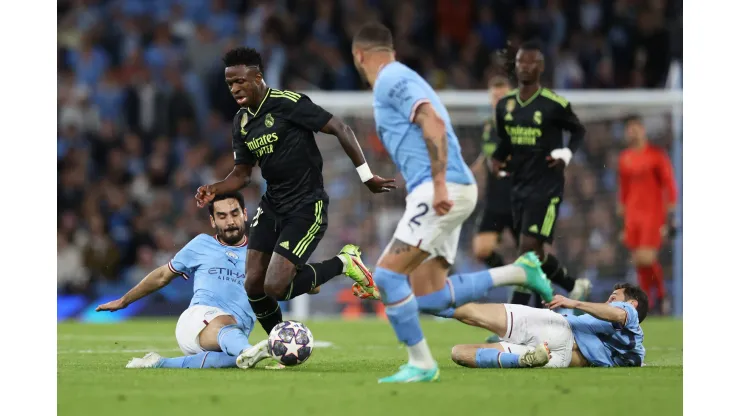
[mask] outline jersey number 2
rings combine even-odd
[[[418,219],[426,214],[429,210],[429,206],[425,203],[421,203],[416,207],[421,209],[419,213],[410,218],[409,223],[409,227],[411,227],[411,224],[416,224],[414,225],[420,226],[421,224],[418,220]]]

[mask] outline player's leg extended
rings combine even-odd
[[[245,289],[249,298],[249,302],[259,322],[268,335],[273,327],[282,321],[282,313],[276,300],[266,294],[264,286],[268,267],[272,256],[273,250],[279,236],[279,227],[275,216],[266,202],[262,201],[250,224],[250,231],[246,269]]]
[[[489,344],[466,344],[454,346],[451,353],[452,360],[459,365],[471,368],[514,368],[541,367],[546,365],[550,359],[550,353],[546,343],[541,344],[534,348],[506,343],[493,343]]]
[[[571,293],[571,297],[582,300],[588,296],[591,285],[587,279],[579,279],[578,282],[567,273],[567,269],[563,267],[555,256],[544,252],[544,244],[552,244],[557,216],[561,199],[558,196],[550,199],[548,203],[531,203],[525,207],[522,218],[520,244],[519,248],[520,254],[533,251],[537,254],[542,263],[542,269],[550,280]],[[534,305],[539,307],[542,305]]]
[[[338,275],[345,274],[373,289],[372,276],[361,261],[359,248],[352,245],[346,245],[338,255],[322,262],[306,264],[306,262],[318,245],[328,225],[325,202],[320,200],[303,208],[296,214],[285,220],[269,266],[265,283],[265,289],[267,294],[282,300],[288,300],[311,291]]]
[[[424,337],[420,326],[417,300],[413,293],[407,276],[428,257],[429,253],[394,238],[381,257],[375,271],[375,282],[380,290],[382,300],[386,307],[385,312],[399,341],[403,342],[408,348],[409,362],[397,374],[378,380],[382,383],[435,381],[439,376],[439,371]]]
[[[224,352],[232,356],[237,357],[236,362],[240,368],[251,368],[260,361],[269,357],[266,339],[254,345],[250,344],[248,339],[252,324],[246,332],[240,327],[232,316],[228,315],[224,315],[213,319],[201,332],[199,336],[200,346],[207,351],[219,351]]]
[[[205,351],[194,355],[166,358],[154,352],[148,353],[142,358],[135,358],[129,361],[125,368],[185,368],[192,369],[215,368],[237,368],[236,357],[223,352]]]
[[[282,321],[282,314],[278,303],[275,298],[267,294],[264,286],[267,272],[272,254],[271,252],[262,252],[248,248],[247,275],[245,281],[245,286],[250,304],[257,318],[264,330],[268,335],[275,326]]]

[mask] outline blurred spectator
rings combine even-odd
[[[232,169],[231,142],[232,118],[238,108],[224,82],[220,56],[228,49],[241,44],[259,49],[263,57],[265,79],[272,88],[343,90],[366,89],[354,70],[350,48],[352,34],[367,20],[381,20],[393,29],[398,58],[421,73],[435,89],[484,89],[491,74],[512,73],[514,53],[520,42],[536,36],[544,41],[546,59],[544,84],[556,89],[593,88],[663,88],[671,60],[681,57],[682,3],[674,0],[635,1],[631,0],[453,0],[410,0],[251,0],[247,1],[83,0],[59,4],[57,93],[58,99],[58,290],[69,292],[113,293],[139,281],[154,268],[167,262],[179,248],[198,233],[212,233],[205,211],[197,209],[192,197],[196,186],[225,177]],[[627,255],[617,242],[618,226],[613,210],[616,187],[615,164],[622,140],[621,123],[593,117],[587,120],[588,139],[566,171],[566,198],[561,208],[557,237],[553,248],[575,274],[601,279],[623,278],[629,266]],[[370,265],[378,258],[402,214],[404,191],[369,199],[364,188],[356,184],[351,168],[336,141],[318,139],[324,160],[325,187],[331,196],[331,225],[314,256],[327,257],[348,241],[360,244]],[[369,109],[366,117],[346,117],[362,144],[369,162],[379,174],[394,176],[397,171],[380,145]],[[481,121],[491,113],[488,108],[453,115],[464,156],[472,161],[478,154]],[[462,231],[458,271],[482,267],[467,253],[476,218],[471,218]],[[244,190],[249,214],[253,213],[265,187],[258,166],[252,174],[253,184]],[[664,146],[670,139],[667,115],[657,115],[650,128],[656,144]],[[180,279],[164,295],[170,300],[193,288]],[[509,261],[514,257],[514,241],[507,235],[502,243]],[[508,60],[496,59],[503,48]]]

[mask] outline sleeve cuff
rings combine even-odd
[[[186,273],[178,271],[173,265],[171,260],[168,264],[167,264],[170,271],[181,276],[182,277],[186,280],[190,279],[189,278],[189,277]]]
[[[421,105],[425,103],[430,103],[430,100],[426,98],[421,98],[416,101],[412,107],[409,118],[409,121],[413,123],[415,118],[416,113]]]

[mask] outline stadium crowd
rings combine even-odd
[[[383,0],[119,0],[79,0],[58,2],[58,287],[59,293],[116,294],[143,278],[152,269],[167,262],[181,246],[199,232],[210,232],[206,211],[197,209],[193,197],[196,187],[227,176],[233,165],[229,124],[237,108],[224,83],[220,55],[235,44],[254,47],[264,55],[266,80],[271,87],[301,91],[362,89],[349,53],[348,40],[358,25],[369,19],[381,19],[393,28],[399,59],[419,70],[436,89],[482,89],[491,75],[507,70],[499,50],[534,36],[546,41],[546,84],[554,89],[595,88],[663,88],[671,60],[680,58],[680,1],[596,0],[567,1],[551,0],[439,0],[435,1]],[[622,144],[621,122],[607,120],[589,123],[586,144],[567,171],[567,188],[554,249],[576,274],[607,280],[622,278],[630,268],[618,239],[619,225],[615,217],[616,159]],[[314,257],[323,259],[348,242],[361,244],[369,265],[375,261],[401,213],[404,193],[372,196],[360,185],[339,145],[321,138],[325,178],[331,201],[329,229]],[[375,172],[393,176],[393,167],[376,138],[371,118],[349,118]],[[465,125],[458,128],[467,161],[472,163],[479,149],[480,127]],[[481,268],[469,252],[475,221],[471,219],[461,239],[460,271]],[[245,193],[249,211],[253,213],[265,184],[257,176]],[[191,287],[183,283],[166,288],[167,297],[187,299]],[[671,144],[670,130],[662,122],[653,132],[653,139],[663,145]],[[511,258],[514,242],[505,240]]]

